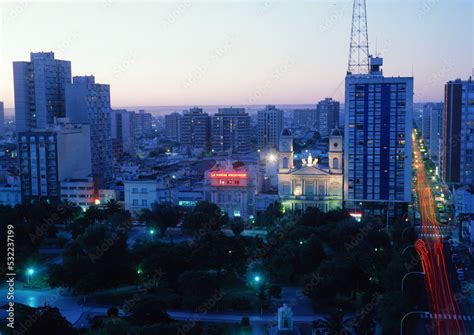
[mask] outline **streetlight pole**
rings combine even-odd
[[[404,235],[407,229],[413,228],[410,226],[409,227],[405,227],[402,232],[401,237],[402,241],[404,236]]]
[[[407,249],[408,250],[410,248],[415,248],[415,246],[413,245],[409,245],[403,249],[402,254],[403,255]]]
[[[427,314],[430,312],[422,311],[413,311],[404,315],[400,322],[400,335],[403,335],[403,323],[405,319],[406,318],[411,315],[414,314]]]
[[[410,272],[406,274],[405,274],[403,278],[402,277],[401,286],[401,290],[403,293],[404,285],[404,281],[410,274],[414,274],[425,275],[425,273],[423,272]]]

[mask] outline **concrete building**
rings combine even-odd
[[[20,178],[11,174],[4,174],[0,180],[0,205],[9,206],[15,206],[21,203],[21,195]]]
[[[165,115],[165,136],[170,139],[174,140],[178,140],[179,136],[179,121],[181,117],[181,114],[176,112],[171,114]]]
[[[427,103],[423,108],[422,115],[421,130],[423,139],[426,145],[429,147],[430,145],[431,131],[430,133],[431,115],[431,110],[428,106]]]
[[[345,88],[344,175],[344,196],[345,206],[350,212],[377,215],[385,215],[388,209],[389,216],[402,215],[406,212],[408,205],[411,201],[412,185],[412,121],[413,99],[413,77],[384,77],[381,68],[383,62],[381,58],[370,58],[371,74],[347,74]]]
[[[101,84],[96,84],[94,76],[79,76],[73,78],[73,83],[66,85],[66,112],[72,123],[90,124],[90,140],[92,159],[92,171],[96,188],[107,188],[113,183],[112,162],[111,114],[110,99],[110,89],[109,85]]]
[[[453,194],[454,201],[454,205],[455,217],[458,217],[462,215],[470,214],[474,214],[474,189],[471,188],[471,186],[463,186],[455,190]]]
[[[274,148],[278,148],[280,134],[283,128],[283,110],[278,109],[272,105],[267,105],[265,110],[258,111],[257,118],[257,148],[261,149]]]
[[[4,104],[1,100],[0,102],[0,137],[4,137],[5,135],[5,126],[4,109]]]
[[[328,137],[332,130],[339,127],[339,112],[340,106],[339,102],[335,101],[331,98],[327,98],[317,103],[317,127],[318,131],[322,137]]]
[[[222,108],[218,109],[218,113],[214,114],[212,118],[212,151],[217,152],[247,153],[251,150],[250,135],[250,116],[245,112],[245,108],[231,108]]]
[[[317,109],[295,109],[293,112],[293,125],[297,127],[301,127],[316,128],[318,119],[317,115]]]
[[[157,190],[158,184],[156,179],[146,179],[144,180],[132,180],[124,182],[125,210],[128,210],[134,213],[137,213],[145,209],[150,209],[152,204],[157,202],[158,195]]]
[[[60,190],[61,199],[63,202],[67,202],[75,206],[79,206],[84,210],[93,205],[95,205],[98,198],[95,191],[93,179],[91,178],[86,178],[82,179],[66,179],[61,181]]]
[[[124,152],[132,156],[135,154],[136,144],[136,114],[137,113],[123,109],[121,110],[111,110],[111,132],[112,144],[114,151],[115,156],[121,156]]]
[[[441,167],[443,128],[443,115],[444,107],[443,103],[428,103],[423,106],[422,129],[422,133],[425,144],[427,147],[431,158],[435,163],[438,169],[438,175]]]
[[[42,129],[46,128],[48,124],[52,124],[55,117],[65,117],[65,88],[67,84],[71,82],[71,63],[67,61],[54,59],[54,52],[30,53],[30,62],[19,61],[13,62],[15,109],[16,129],[23,132],[33,129]]]
[[[443,180],[449,185],[455,186],[470,185],[474,185],[474,97],[474,84],[470,77],[467,81],[457,80],[446,83],[445,88],[445,98],[443,122],[443,147],[442,170]]]
[[[151,113],[147,113],[143,110],[139,110],[135,115],[135,137],[138,138],[149,137],[153,135],[153,122],[152,115]]]
[[[230,161],[218,162],[212,169],[205,172],[206,200],[216,204],[220,207],[222,211],[226,212],[230,218],[239,217],[246,219],[255,214],[255,202],[257,170],[257,166],[248,166],[234,167]]]
[[[178,124],[179,134],[178,139],[181,145],[193,149],[201,149],[208,150],[210,145],[210,139],[211,117],[200,108],[195,107],[190,109],[189,111],[184,111],[182,115],[178,119]],[[174,119],[177,116],[173,116]]]
[[[304,159],[300,168],[295,167],[294,161],[293,142],[292,134],[288,129],[284,129],[281,134],[280,139],[280,144],[278,156],[279,167],[278,174],[278,193],[284,207],[288,210],[298,210],[305,211],[308,207],[318,208],[322,211],[326,212],[331,210],[342,209],[343,205],[343,140],[342,133],[337,129],[332,132],[330,137],[328,154],[329,158],[329,167],[319,165],[318,160],[313,158],[311,153]]]
[[[60,181],[68,179],[80,179],[90,177],[92,172],[91,166],[90,129],[88,125],[70,124],[65,118],[44,130],[33,130],[26,132],[19,132],[18,137],[18,143],[21,174],[21,187],[22,199],[27,202],[33,201],[41,198],[52,201],[58,201],[60,197]]]

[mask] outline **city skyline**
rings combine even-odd
[[[28,61],[30,52],[54,51],[56,59],[72,61],[72,76],[94,75],[98,83],[110,84],[112,106],[252,105],[313,104],[327,96],[343,102],[345,71],[347,67],[348,43],[352,6],[350,1],[339,1],[327,4],[320,1],[289,3],[211,3],[193,2],[171,3],[144,3],[138,6],[128,3],[107,2],[75,4],[14,3],[2,4],[2,39],[1,78],[12,78],[12,61]],[[471,74],[472,60],[468,53],[457,53],[455,62],[451,50],[460,50],[473,42],[469,27],[472,21],[469,1],[419,1],[390,4],[371,3],[368,10],[370,50],[372,54],[380,54],[385,60],[385,75],[415,76],[415,102],[442,101],[444,82],[455,78],[465,79]],[[13,107],[13,86],[9,79],[1,82],[0,92],[7,111]],[[46,13],[58,19],[54,23],[46,24],[40,20]],[[388,13],[402,17],[396,22],[389,22]],[[65,27],[61,33],[54,32],[58,25]],[[453,29],[443,29],[440,19]],[[421,22],[425,22],[422,29],[417,28]],[[20,25],[32,29],[17,29]],[[127,13],[126,22],[122,13]]]

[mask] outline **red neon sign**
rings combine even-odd
[[[210,174],[211,179],[212,178],[243,178],[241,179],[247,178],[247,173],[230,173],[214,172]]]

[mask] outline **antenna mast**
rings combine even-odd
[[[367,22],[366,0],[354,0],[353,3],[352,26],[351,31],[350,47],[348,67],[347,74],[369,74],[369,48]]]

